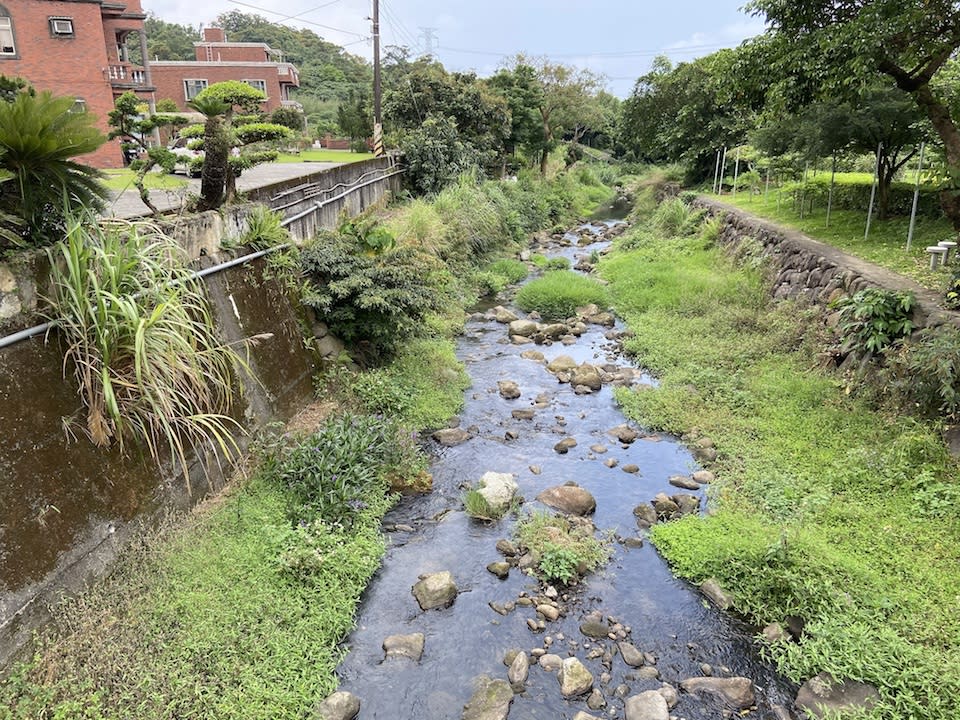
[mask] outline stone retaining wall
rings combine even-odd
[[[941,308],[942,296],[904,277],[813,239],[801,233],[755,217],[739,209],[709,197],[699,196],[692,203],[694,207],[703,208],[708,214],[723,217],[723,226],[717,242],[727,246],[739,246],[747,237],[757,241],[774,264],[773,295],[778,298],[804,298],[815,304],[826,306],[833,299],[842,294],[851,294],[867,287],[875,287],[896,291],[913,293],[917,300],[913,320],[917,328],[938,326],[949,323],[960,326],[960,314]]]

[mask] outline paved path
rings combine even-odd
[[[245,171],[237,181],[237,188],[241,192],[289,179],[308,175],[344,164],[333,162],[304,162],[302,163],[268,163],[256,166]],[[108,203],[103,215],[126,218],[148,215],[149,211],[140,199],[137,190],[132,186],[126,190],[114,192],[112,200]],[[170,190],[151,190],[150,195],[151,200],[161,211],[178,210],[182,208],[190,195],[199,195],[200,178],[188,178],[186,187]]]

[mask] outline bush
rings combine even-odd
[[[366,364],[378,365],[388,361],[402,341],[416,334],[424,318],[428,313],[442,309],[445,303],[445,292],[438,288],[437,276],[441,270],[436,260],[412,248],[400,248],[374,256],[366,254],[356,241],[335,233],[325,231],[319,234],[313,243],[301,252],[301,269],[308,283],[304,303],[313,308],[321,319],[328,323],[332,331],[350,345],[355,358]]]
[[[873,180],[869,174],[851,174],[837,174],[833,194],[832,209],[851,210],[866,212],[869,206]],[[815,201],[818,206],[826,207],[829,198],[830,178],[829,173],[822,173],[814,177],[809,177],[805,183],[801,181],[784,184],[782,188],[785,196],[796,202],[803,196],[805,202]],[[909,216],[911,212],[915,187],[913,183],[901,182],[893,182],[890,187],[888,212],[892,215]],[[938,190],[933,187],[921,185],[918,207],[918,215],[923,217],[938,218],[943,215]]]
[[[858,292],[854,295],[840,299],[835,305],[840,311],[840,320],[839,325],[844,342],[852,344],[855,349],[863,352],[880,353],[897,340],[909,334],[914,326],[910,318],[915,301],[913,294],[896,292],[874,288],[868,288]]]
[[[590,304],[596,304],[605,308],[610,300],[605,287],[595,280],[567,270],[547,272],[544,276],[525,285],[517,294],[516,301],[519,307],[526,311],[538,311],[545,319],[561,319],[575,315],[576,308]]]
[[[960,329],[948,325],[932,328],[925,328],[906,341],[896,351],[887,353],[887,365],[882,377],[882,383],[898,408],[913,407],[920,415],[931,418],[941,416],[952,422],[960,420]]]
[[[476,165],[478,160],[476,152],[468,145],[461,140],[455,121],[451,117],[430,114],[424,121],[420,127],[404,136],[400,143],[407,166],[406,178],[416,191],[425,194],[437,193],[446,185],[456,179],[458,175]]]
[[[508,284],[515,284],[525,279],[528,274],[528,267],[521,261],[507,258],[499,260],[487,266],[486,271],[504,278]]]
[[[287,515],[292,524],[309,524],[318,520],[350,527],[355,517],[387,492],[387,478],[392,472],[416,473],[426,465],[416,446],[399,441],[406,433],[395,423],[380,416],[346,414],[329,420],[311,435],[294,437],[285,436],[267,443],[262,472],[265,479],[282,487],[287,501]]]
[[[593,528],[588,524],[576,524],[568,518],[543,512],[537,512],[521,520],[516,526],[515,535],[522,549],[531,552],[538,560],[537,573],[543,581],[568,584],[585,573],[596,568],[609,558],[609,550],[603,543],[595,538]]]
[[[257,250],[283,244],[290,241],[289,232],[283,227],[281,215],[265,206],[257,204],[246,218],[247,229],[241,237],[241,242],[248,245]]]

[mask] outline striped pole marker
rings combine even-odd
[[[385,154],[384,149],[382,123],[374,123],[374,135],[373,139],[374,143],[374,155],[377,157],[381,157]]]

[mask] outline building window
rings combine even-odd
[[[252,87],[260,91],[266,96],[266,84],[265,80],[259,79],[247,79],[243,81]]]
[[[192,100],[202,91],[207,88],[208,83],[206,79],[184,79],[185,98],[188,100]]]
[[[0,56],[14,56],[16,53],[12,23],[12,19],[6,14],[6,10],[0,7]]]
[[[55,37],[74,37],[74,27],[72,18],[66,17],[50,17],[49,22],[51,35]]]
[[[74,104],[70,111],[70,112],[75,113],[83,113],[87,111],[87,105],[85,99],[81,98],[75,98]]]

